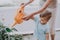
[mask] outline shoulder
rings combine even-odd
[[[35,15],[34,18],[35,21],[39,20],[39,15]]]

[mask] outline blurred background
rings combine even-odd
[[[29,1],[30,0],[0,0],[0,21],[2,21],[2,23],[6,26],[10,27],[10,26],[13,22],[14,21],[14,17],[16,14],[17,9],[19,8],[21,3],[25,3]],[[23,33],[27,33],[25,32],[29,33],[33,33],[34,32],[35,24],[33,20],[28,20],[30,21],[25,21],[21,24],[16,25],[15,28],[19,31],[17,32]],[[31,13],[36,11],[40,9],[40,2],[42,1],[38,0],[35,0],[34,2],[25,7],[25,8],[24,12],[28,15]],[[60,0],[57,0],[57,12],[56,17],[55,30],[58,31],[57,33],[56,31],[56,40],[60,40],[59,36],[57,35],[60,35],[60,31],[59,31],[60,29],[60,10],[59,12],[60,8]]]

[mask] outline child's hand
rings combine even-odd
[[[31,19],[32,15],[28,15],[30,16],[26,16],[22,18],[22,19],[26,21],[30,19]]]
[[[28,19],[29,21],[28,16],[26,16],[22,18],[23,20],[28,21]]]

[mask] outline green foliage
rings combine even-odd
[[[12,30],[16,30],[17,31],[16,29],[10,29],[10,28],[8,28],[7,26],[4,26],[2,22],[0,22],[0,40],[9,40],[10,37],[14,38],[14,40],[24,40],[22,39],[23,36],[22,35],[19,35],[17,34],[17,35],[12,35],[12,36],[10,36],[10,37],[8,36],[9,34],[6,34],[7,32],[12,32]],[[13,40],[13,39],[10,39]],[[8,37],[9,37],[9,38]],[[14,37],[15,37],[15,38]]]

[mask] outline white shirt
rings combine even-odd
[[[56,8],[57,0],[52,0],[52,1],[48,8]],[[47,0],[40,0],[40,6],[42,7],[46,1]]]

